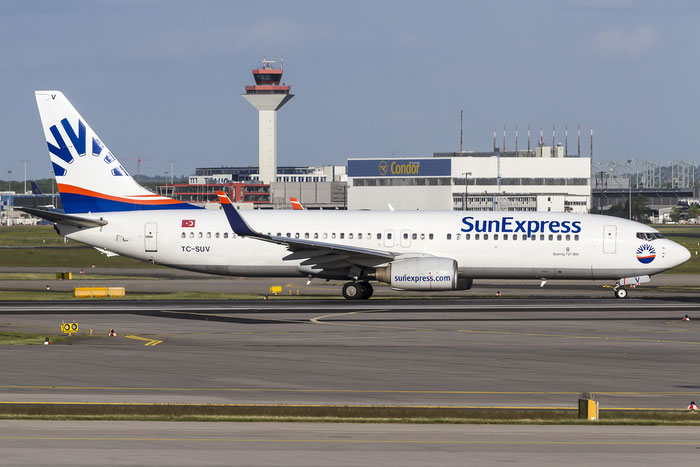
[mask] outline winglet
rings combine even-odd
[[[241,236],[261,236],[258,232],[254,231],[245,221],[231,202],[227,195],[223,192],[217,191],[218,199],[226,215],[230,225],[234,233]]]

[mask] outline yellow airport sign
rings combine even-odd
[[[60,328],[61,332],[66,333],[70,335],[70,334],[78,332],[79,328],[79,324],[77,323],[61,323]]]

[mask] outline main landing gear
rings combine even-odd
[[[628,298],[628,294],[627,290],[623,287],[618,287],[614,289],[614,293],[616,298],[621,299]]]
[[[366,282],[349,282],[344,285],[342,291],[344,298],[351,300],[369,299],[373,293],[373,288],[370,283],[365,281]]]

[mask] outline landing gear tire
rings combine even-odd
[[[342,293],[345,299],[351,300],[355,300],[362,299],[366,293],[366,289],[361,283],[353,282],[349,282],[343,285]]]
[[[360,284],[364,287],[365,291],[364,295],[360,298],[365,299],[369,299],[373,294],[373,289],[372,285],[368,282],[361,282]]]
[[[621,299],[627,298],[628,297],[628,293],[626,289],[622,287],[618,287],[620,288],[615,289],[614,293],[616,298]]]

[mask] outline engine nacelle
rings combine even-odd
[[[458,279],[457,261],[450,258],[426,256],[395,260],[387,266],[376,270],[376,280],[390,284],[392,288],[404,290],[427,291],[452,290],[466,290],[470,288],[472,283],[471,279]]]

